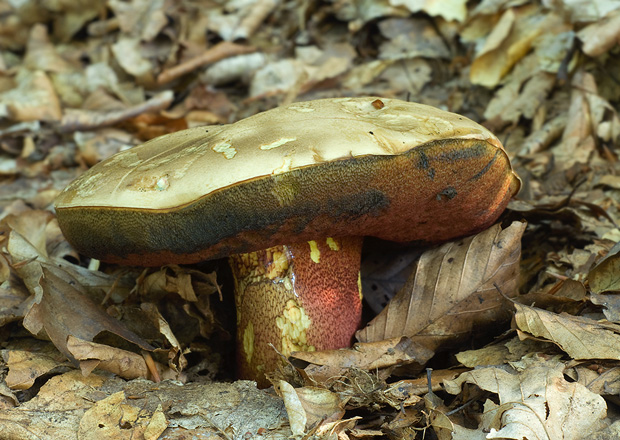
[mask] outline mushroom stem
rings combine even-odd
[[[256,380],[260,386],[269,386],[264,374],[274,371],[281,361],[277,352],[270,347],[269,342],[286,357],[295,351],[309,351],[342,348],[350,345],[353,336],[361,322],[361,295],[359,277],[362,237],[340,237],[273,247],[260,251],[230,256],[230,262],[235,280],[235,293],[237,312],[237,359],[238,373],[241,378]]]

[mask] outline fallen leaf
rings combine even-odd
[[[515,296],[519,270],[520,240],[525,227],[524,223],[515,222],[505,230],[496,225],[474,236],[448,243],[424,253],[404,288],[397,294],[388,306],[365,328],[357,332],[358,339],[364,342],[406,336],[433,351],[445,344],[452,343],[469,335],[474,328],[497,321],[505,312],[504,301],[498,290],[509,296]]]
[[[515,337],[505,342],[496,343],[480,349],[463,351],[456,354],[457,360],[465,366],[471,368],[482,366],[499,365],[517,361],[529,353],[544,352],[551,344],[546,342],[529,339],[523,340]]]
[[[465,20],[467,15],[466,2],[465,0],[454,0],[438,2],[433,0],[426,0],[422,1],[414,0],[389,0],[390,5],[398,6],[402,5],[408,8],[413,13],[422,11],[425,12],[431,16],[438,16],[442,17],[447,21],[455,20],[461,22]]]
[[[10,344],[1,351],[2,359],[8,370],[5,380],[9,388],[16,390],[25,390],[31,388],[34,384],[36,379],[57,369],[63,369],[70,365],[61,353],[58,352],[53,345],[48,342],[38,341],[31,341],[27,344]]]
[[[620,253],[609,254],[593,268],[592,268],[588,274],[588,284],[590,291],[596,294],[611,291],[620,291]]]
[[[611,396],[620,394],[620,369],[614,364],[606,362],[599,363],[589,362],[584,362],[565,372],[566,376],[574,380],[584,386],[591,391],[602,396]]]
[[[315,433],[320,438],[330,438],[336,435],[338,439],[347,439],[350,437],[344,433],[347,431],[353,431],[358,421],[364,419],[360,416],[356,416],[348,419],[325,423],[319,426]]]
[[[616,10],[608,13],[602,20],[591,24],[580,30],[577,35],[583,44],[582,49],[584,53],[590,56],[595,57],[607,52],[620,42],[620,11]]]
[[[163,426],[164,420],[170,423],[165,434],[173,438],[218,438],[232,426],[244,434],[248,432],[254,437],[262,430],[279,440],[291,437],[284,405],[280,397],[257,389],[255,383],[244,381],[232,383],[200,383],[184,384],[174,381],[165,381],[157,384],[143,379],[128,381],[106,374],[93,373],[86,377],[77,369],[52,377],[42,386],[36,396],[16,407],[0,411],[0,430],[3,438],[33,439],[75,440],[78,430],[93,435],[106,431],[114,438],[141,438],[137,433],[144,432],[144,437],[153,423],[152,430],[157,432]],[[137,418],[128,420],[122,416],[114,421],[104,409],[111,411],[127,408],[127,414],[138,414]],[[120,392],[117,396],[98,405],[97,404]],[[104,426],[99,428],[97,413]],[[118,433],[114,427],[122,429],[120,435],[114,437]]]
[[[126,399],[124,391],[119,391],[97,402],[85,412],[79,424],[77,435],[82,440],[115,440],[146,439],[145,433],[150,426],[148,437],[157,439],[167,427],[160,405],[153,414],[140,407],[131,404],[131,400]]]
[[[499,404],[490,399],[486,400],[477,431],[487,432],[486,439],[555,439],[576,440],[588,438],[591,433],[602,427],[602,422],[606,415],[606,403],[602,397],[589,391],[583,385],[566,381],[563,376],[564,364],[555,359],[534,356],[528,359],[523,369],[517,370],[507,367],[502,368],[490,367],[477,369],[463,374],[454,380],[444,382],[446,390],[452,394],[459,394],[464,384],[473,384],[498,396]]]
[[[155,350],[152,346],[103,311],[78,289],[75,281],[63,279],[67,275],[58,269],[34,262],[29,264],[40,267],[42,275],[39,286],[42,291],[40,302],[34,304],[24,319],[24,326],[35,335],[43,329],[57,348],[71,360],[76,361],[66,344],[70,335],[85,340],[91,340],[101,332],[106,331],[119,336],[145,350]]]
[[[183,377],[174,369],[168,368],[154,361],[154,365],[157,370],[156,374],[150,370],[148,364],[145,360],[144,356],[125,350],[119,348],[87,341],[69,335],[67,338],[66,349],[71,354],[71,358],[79,361],[80,369],[84,375],[88,375],[96,368],[113,373],[125,379],[147,378],[157,381],[164,379],[180,380]]]
[[[338,395],[326,389],[314,387],[305,387],[295,388],[287,382],[280,380],[275,385],[276,392],[282,397],[287,411],[292,431],[294,435],[302,435],[310,429],[313,429],[325,423],[330,423],[339,420],[344,413],[343,409],[344,405]]]
[[[414,362],[425,363],[434,354],[429,350],[405,337],[398,337],[374,342],[356,344],[350,349],[326,350],[311,352],[292,352],[291,357],[318,365],[330,365],[342,370],[353,367],[358,369],[371,370],[397,365],[402,365]]]
[[[527,4],[520,7],[507,9],[486,39],[483,46],[478,52],[471,66],[470,79],[472,83],[492,87],[496,86],[517,62],[527,54],[536,38],[553,27],[558,28],[559,18],[552,15],[547,16],[540,14],[539,6],[532,4]]]
[[[18,87],[0,94],[0,117],[7,116],[16,121],[32,121],[36,120],[51,121],[57,121],[61,119],[63,112],[57,95],[50,79],[45,72],[39,70],[32,72],[26,70],[22,70],[17,77]]]
[[[570,315],[563,313],[558,315],[544,310],[515,303],[516,312],[514,320],[518,329],[537,338],[543,338],[556,344],[573,359],[615,359],[620,360],[620,326],[610,323],[599,322],[589,318]]]

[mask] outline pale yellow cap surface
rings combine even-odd
[[[118,154],[94,167],[67,187],[56,200],[57,209],[87,206],[166,210],[190,203],[216,190],[259,177],[275,175],[295,169],[319,164],[323,162],[370,155],[398,155],[416,146],[436,140],[455,139],[475,139],[486,140],[501,149],[500,143],[493,134],[478,124],[462,116],[420,104],[383,98],[368,97],[328,99],[296,103],[264,112],[229,125],[199,127],[163,136]]]

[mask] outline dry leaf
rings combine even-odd
[[[85,376],[89,374],[97,368],[113,373],[125,379],[148,378],[158,382],[161,379],[168,379],[179,380],[183,378],[176,370],[165,367],[157,362],[153,362],[156,372],[151,370],[145,360],[144,356],[125,350],[118,348],[83,340],[69,334],[66,345],[67,349],[71,354],[73,359],[79,361],[80,369]]]
[[[280,380],[275,385],[276,392],[282,397],[288,414],[289,420],[293,434],[297,436],[302,435],[310,429],[316,428],[321,424],[333,422],[339,420],[344,413],[343,407],[344,405],[338,395],[328,390],[314,387],[309,387],[295,388],[287,382]]]
[[[57,121],[61,119],[62,115],[62,111],[59,100],[52,83],[49,78],[44,72],[39,70],[32,72],[24,70],[17,76],[18,87],[0,94],[0,117],[8,117],[16,121],[31,121],[35,120],[52,121]]]
[[[547,350],[551,344],[544,342],[531,339],[522,340],[516,337],[504,342],[490,345],[481,349],[464,351],[456,354],[457,360],[465,366],[472,368],[481,366],[500,365],[517,361],[527,354],[532,353],[543,352]]]
[[[591,269],[588,275],[588,284],[591,292],[597,294],[609,291],[620,291],[620,253],[615,253],[613,254],[608,254],[605,259],[601,261],[598,265]]]
[[[453,0],[440,2],[432,0],[426,0],[422,1],[416,0],[390,0],[389,3],[395,6],[405,6],[413,13],[422,11],[431,16],[439,16],[443,18],[447,21],[455,20],[460,22],[464,21],[467,15],[466,2],[465,0]]]
[[[14,390],[23,390],[28,389],[34,385],[36,379],[57,369],[65,368],[69,365],[64,356],[57,351],[53,345],[48,342],[38,341],[28,341],[28,344],[10,344],[5,348],[1,352],[3,362],[8,369],[8,373],[5,378],[6,385]]]
[[[47,31],[47,27],[42,24],[36,24],[31,29],[26,55],[23,63],[31,70],[43,70],[49,72],[63,72],[71,69],[71,66],[63,58],[59,56],[54,45],[49,40]]]
[[[381,59],[406,59],[411,60],[425,58],[429,59],[442,58],[449,58],[450,54],[444,40],[438,31],[428,19],[413,17],[404,18],[388,18],[378,23],[381,34],[387,39],[379,48]]]
[[[422,364],[432,357],[432,352],[407,338],[403,337],[399,337],[368,343],[356,343],[352,349],[327,350],[311,352],[295,352],[290,356],[313,364],[333,366],[341,370],[352,368],[371,370],[397,365],[402,365],[414,362]]]
[[[579,39],[583,41],[582,49],[585,54],[594,57],[604,54],[620,43],[620,10],[611,11],[603,20],[602,20],[589,25],[579,31],[578,34]]]
[[[620,323],[620,296],[618,293],[604,294],[598,294],[592,293],[589,298],[592,303],[604,307],[603,312],[608,321],[616,323]]]
[[[43,329],[57,348],[71,360],[76,361],[67,345],[69,335],[85,340],[91,340],[100,333],[106,331],[119,336],[145,350],[155,350],[152,346],[104,312],[96,305],[82,292],[76,289],[77,283],[73,280],[62,279],[68,275],[58,269],[35,262],[26,265],[41,269],[41,276],[38,287],[42,293],[39,301],[34,304],[24,319],[24,326],[35,335]]]
[[[585,362],[565,372],[567,376],[584,386],[594,393],[604,396],[618,395],[620,392],[620,369],[613,364]]]
[[[513,65],[527,53],[531,47],[533,40],[544,31],[540,16],[537,12],[537,6],[530,5],[519,8],[512,8],[505,11],[502,16],[486,39],[484,45],[480,50],[471,66],[470,79],[472,83],[492,87],[496,86],[505,74],[511,69]]]
[[[318,427],[315,433],[317,437],[322,438],[332,438],[336,435],[338,439],[348,440],[350,437],[345,434],[345,431],[353,431],[358,421],[364,419],[360,416],[356,416],[348,419],[325,423]]]
[[[490,367],[477,369],[463,374],[453,381],[444,382],[447,391],[452,394],[459,394],[462,386],[467,383],[473,384],[484,390],[497,394],[499,405],[489,398],[485,403],[481,419],[477,432],[487,432],[486,439],[553,439],[578,440],[586,438],[594,431],[602,426],[602,421],[606,415],[606,404],[602,397],[589,391],[581,384],[567,382],[563,376],[564,365],[556,360],[542,357],[533,357],[526,360],[523,369],[516,371],[509,367],[503,368]],[[469,430],[473,436],[476,431]],[[459,438],[473,438],[463,436]]]
[[[596,146],[593,134],[594,125],[592,121],[592,116],[590,107],[588,101],[588,95],[593,94],[597,94],[596,86],[594,78],[591,74],[583,72],[578,72],[573,78],[572,82],[574,86],[571,96],[571,101],[568,113],[568,119],[562,136],[562,140],[559,145],[552,149],[553,154],[556,160],[565,169],[569,168],[578,162],[587,163]]]
[[[142,408],[131,404],[131,400],[126,399],[124,391],[119,391],[104,399],[97,401],[91,408],[86,411],[79,424],[78,436],[79,440],[128,440],[157,439],[168,426],[160,406],[152,414]]]
[[[535,337],[542,338],[553,342],[574,359],[615,359],[620,360],[620,326],[610,323],[598,322],[592,319],[570,315],[564,313],[560,315],[540,309],[515,303],[516,312],[515,321],[518,329]]]
[[[525,227],[523,223],[516,222],[504,230],[496,225],[476,235],[454,242],[447,243],[422,255],[416,269],[405,286],[385,309],[364,329],[357,332],[358,339],[362,341],[375,341],[402,336],[406,336],[433,351],[443,344],[453,342],[466,336],[477,326],[494,322],[504,315],[504,302],[497,288],[506,295],[511,296],[516,294],[519,269],[520,240]]]
[[[0,0],[0,320],[5,377],[0,380],[0,438],[75,440],[83,413],[120,390],[128,399],[107,407],[111,412],[128,405],[123,427],[135,438],[156,438],[171,421],[162,438],[289,438],[291,434],[282,400],[249,384],[205,384],[208,379],[233,379],[226,336],[213,337],[213,329],[235,320],[232,310],[216,305],[212,294],[217,285],[200,273],[211,265],[166,269],[155,284],[156,274],[105,264],[95,271],[66,242],[49,214],[54,197],[68,182],[101,159],[144,140],[188,126],[231,122],[289,101],[357,95],[396,97],[441,107],[484,122],[501,139],[525,183],[507,218],[524,217],[530,223],[524,235],[520,302],[540,307],[518,312],[521,329],[513,339],[497,338],[490,346],[458,353],[457,359],[473,368],[495,363],[518,377],[522,391],[532,390],[537,377],[517,372],[537,351],[545,357],[567,349],[564,376],[615,403],[620,387],[617,352],[620,312],[613,245],[620,240],[619,84],[618,0],[566,1],[484,0],[480,1],[346,0],[315,2],[302,0],[164,1],[127,0],[62,1]],[[415,340],[397,338],[387,343],[357,345],[357,349],[311,355],[314,362],[294,376],[310,387],[329,387],[348,403],[344,419],[303,431],[332,440],[429,437],[469,440],[511,434],[493,423],[501,397],[487,394],[477,401],[477,387],[469,383],[448,409],[439,400],[425,407],[418,397],[428,391],[418,363],[434,354]],[[190,383],[127,381],[114,374],[82,376],[80,369],[61,374],[71,367],[53,345],[25,333],[19,321],[53,289],[64,291],[44,276],[43,268],[60,267],[54,274],[105,308],[106,313],[159,348],[150,355],[163,366],[180,369],[186,352]],[[85,372],[102,364],[124,376],[145,368],[140,349],[105,331],[92,342],[69,335],[67,346]],[[444,378],[456,373],[453,356],[436,356],[431,387],[437,392]],[[610,411],[607,431],[586,433],[583,438],[620,438],[618,416]],[[591,406],[574,407],[569,419],[586,417]],[[88,435],[99,435],[96,417],[89,419]],[[485,340],[499,336],[502,326],[490,329]],[[567,435],[550,426],[548,437]],[[34,313],[25,324],[41,324]],[[229,289],[229,279],[221,276],[222,289]],[[473,87],[470,79],[494,88]],[[251,84],[261,96],[250,98]],[[102,411],[101,419],[107,425],[110,415]],[[609,356],[613,359],[591,359],[587,356]],[[109,431],[118,438],[128,433]]]

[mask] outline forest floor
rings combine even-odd
[[[620,4],[616,1],[428,1],[182,0],[178,1],[108,0],[72,2],[0,0],[0,437],[10,439],[132,439],[328,437],[342,439],[380,438],[497,439],[612,439],[620,437],[620,244],[620,164],[617,157],[620,144]],[[197,126],[230,123],[278,106],[317,98],[373,96],[423,103],[466,116],[497,134],[522,181],[522,189],[495,226],[463,240],[465,250],[455,251],[450,245],[383,252],[367,245],[362,270],[366,327],[354,349],[301,356],[271,377],[272,388],[261,390],[251,381],[234,381],[234,309],[231,278],[224,261],[146,269],[101,263],[78,254],[65,240],[56,220],[53,201],[68,183],[104,158],[158,136]],[[387,306],[390,313],[377,314],[396,295],[410,307]],[[442,262],[447,254],[461,263],[449,270]],[[423,311],[413,305],[425,302],[435,306]]]

